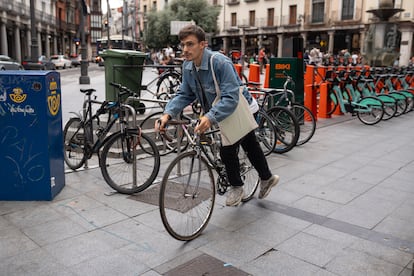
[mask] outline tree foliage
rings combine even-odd
[[[208,33],[215,33],[217,30],[217,19],[220,12],[220,7],[211,5],[205,0],[173,0],[164,10],[156,12],[151,12],[147,14],[147,26],[144,35],[144,42],[148,48],[160,49],[169,44],[174,45],[178,44],[178,39],[176,35],[170,35],[170,21],[189,21],[193,20],[196,24],[204,29]]]

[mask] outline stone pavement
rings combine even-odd
[[[414,234],[414,112],[371,126],[363,125],[357,118],[346,115],[318,121],[317,132],[310,142],[283,155],[272,154],[268,159],[272,171],[281,177],[280,182],[265,200],[254,199],[238,207],[224,207],[224,197],[219,196],[210,223],[200,237],[190,242],[180,242],[169,236],[162,225],[157,205],[142,203],[133,196],[114,194],[102,178],[99,168],[91,162],[89,168],[76,172],[66,171],[66,186],[52,201],[22,202],[0,201],[0,275],[201,275],[207,272],[211,275],[263,275],[395,275],[409,276],[413,274]],[[79,89],[75,80],[62,80],[63,107],[65,111],[65,96]],[[102,75],[91,76],[91,86],[100,85]],[[160,175],[167,164],[170,157],[164,157]]]

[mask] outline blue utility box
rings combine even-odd
[[[60,73],[53,71],[0,71],[0,200],[51,200],[61,191],[65,184],[63,149]]]

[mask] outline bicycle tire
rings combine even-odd
[[[398,117],[405,113],[408,107],[407,103],[407,99],[405,95],[395,91],[387,94],[388,95],[394,98],[397,102],[397,111],[395,115],[393,116]]]
[[[160,186],[159,199],[159,207],[162,223],[169,234],[177,240],[187,241],[192,240],[200,235],[207,225],[211,217],[214,206],[216,193],[213,172],[207,161],[204,157],[198,155],[196,151],[189,151],[179,155],[170,163],[165,172]],[[194,166],[199,169],[195,170]]]
[[[377,98],[373,97],[366,97],[361,99],[358,101],[358,105],[367,107],[367,110],[361,110],[361,108],[357,107],[356,109],[357,116],[359,120],[363,123],[367,125],[372,125],[376,124],[382,120],[384,113],[384,105],[382,101]]]
[[[140,127],[143,133],[149,136],[155,143],[158,149],[160,156],[164,156],[168,154],[173,152],[177,152],[178,139],[177,138],[178,132],[180,128],[176,125],[172,126],[168,126],[166,132],[167,130],[168,137],[173,137],[173,141],[166,141],[162,135],[157,135],[154,130],[155,121],[160,118],[163,113],[161,110],[160,112],[156,112],[148,116],[140,123]],[[188,142],[187,138],[185,134],[182,134],[180,142],[180,151],[184,151],[188,146]]]
[[[406,97],[407,107],[404,113],[408,113],[408,112],[413,110],[414,104],[414,96],[411,92],[404,90],[398,90],[398,92],[402,94]]]
[[[65,162],[70,169],[75,170],[80,168],[85,162],[87,158],[85,151],[85,130],[82,125],[81,118],[75,117],[70,119],[65,125],[63,133],[64,141],[64,158]]]
[[[131,194],[143,191],[152,184],[158,174],[160,166],[160,156],[154,142],[144,133],[138,133],[138,129],[129,129],[123,132],[117,132],[110,136],[105,144],[101,154],[100,163],[101,172],[105,180],[109,186],[118,192],[124,194]],[[133,146],[136,150],[136,186],[133,182],[133,173],[132,150]],[[136,140],[134,145],[135,138]]]
[[[273,152],[276,146],[277,139],[276,134],[276,129],[273,123],[271,118],[262,110],[259,110],[255,117],[256,121],[258,122],[258,126],[255,130],[256,137],[262,149],[263,153],[267,156]]]
[[[394,98],[390,96],[385,94],[380,94],[382,95],[376,95],[377,98],[384,102],[384,115],[382,119],[383,120],[388,120],[394,117],[396,114],[398,110],[397,102]]]
[[[157,88],[156,92],[158,96],[165,93],[170,96],[169,97],[169,98],[177,92],[181,83],[181,78],[180,74],[174,72],[170,72],[162,75],[157,82]]]
[[[299,137],[297,142],[296,145],[302,145],[308,142],[313,136],[316,130],[316,120],[314,115],[309,108],[299,103],[292,103],[290,107],[288,107],[293,113],[295,115],[300,127]]]
[[[240,169],[240,173],[242,180],[244,184],[243,187],[245,196],[242,198],[242,202],[246,202],[252,199],[259,185],[260,181],[259,175],[251,163],[249,157],[248,159],[249,154],[248,149],[240,148],[239,147],[238,158],[239,156]]]
[[[274,152],[279,153],[285,153],[293,149],[297,142],[299,138],[300,133],[300,129],[299,124],[295,116],[288,108],[280,106],[275,106],[267,110],[267,114],[271,117],[276,129],[277,142],[275,147]]]

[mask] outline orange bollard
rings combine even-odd
[[[328,94],[328,83],[324,82],[320,85],[320,90],[319,101],[318,116],[316,117],[323,118],[331,118],[331,115],[327,114],[328,112],[328,104],[331,104],[329,103]]]
[[[260,83],[260,65],[256,64],[250,64],[249,69],[249,73],[248,80],[249,82]]]
[[[325,66],[320,66],[317,68],[318,74],[315,75],[315,82],[316,84],[320,84],[323,80],[323,79],[326,75],[327,67]]]
[[[270,64],[266,64],[265,73],[265,77],[263,87],[265,88],[269,88],[270,82]]]
[[[307,85],[305,86],[304,95],[304,105],[310,109],[316,120],[317,120],[317,92],[313,85]],[[307,121],[311,121],[311,118],[309,118],[306,116],[305,115],[305,120]]]
[[[306,69],[304,75],[304,86],[313,84],[314,78],[314,66],[312,65],[307,64],[306,67]]]
[[[234,66],[241,80],[242,80],[242,65],[240,64],[234,64]]]

